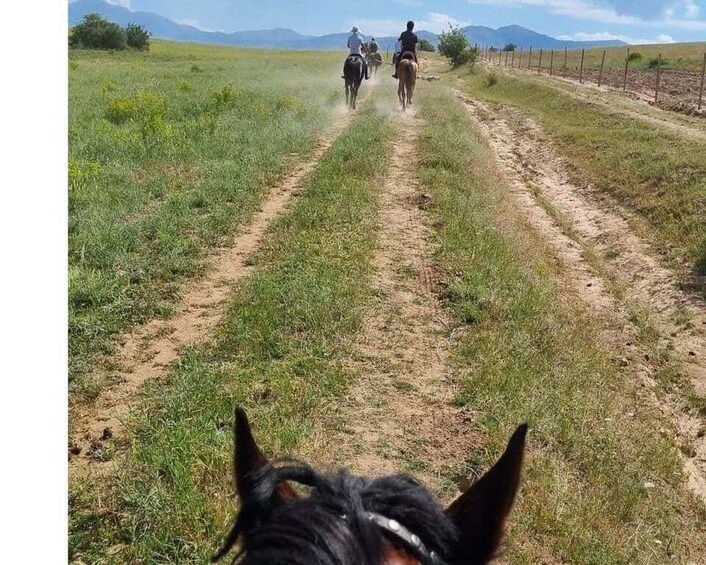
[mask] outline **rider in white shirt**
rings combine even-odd
[[[349,56],[357,56],[361,58],[363,62],[365,79],[369,79],[367,62],[363,55],[366,51],[365,44],[360,34],[360,29],[356,26],[352,26],[351,34],[348,38],[347,45],[349,49]]]

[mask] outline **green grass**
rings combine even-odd
[[[498,456],[515,425],[523,421],[530,421],[530,448],[519,499],[509,522],[507,561],[517,564],[552,562],[599,564],[695,562],[706,550],[706,535],[702,526],[705,515],[685,490],[678,455],[670,433],[662,434],[659,429],[670,427],[631,380],[624,378],[597,341],[597,328],[571,297],[562,295],[556,282],[552,256],[530,233],[509,199],[509,190],[493,165],[494,155],[453,94],[437,89],[419,90],[422,114],[428,125],[423,129],[420,179],[433,197],[432,213],[439,246],[437,259],[447,289],[446,298],[457,322],[468,326],[452,353],[462,390],[457,400],[474,414],[475,426],[488,442],[465,463],[466,472],[481,472]],[[655,488],[644,488],[645,483],[654,483]]]
[[[485,72],[480,70],[463,76],[462,87],[474,96],[486,101],[517,106],[539,121],[554,141],[561,156],[566,159],[572,179],[579,185],[588,183],[608,193],[636,214],[654,245],[677,263],[687,262],[689,269],[701,274],[706,273],[706,143],[681,137],[677,134],[626,116],[610,113],[603,108],[573,98],[537,81],[501,74],[493,87],[486,87]]]
[[[71,486],[70,555],[89,563],[204,562],[220,542],[235,512],[230,480],[231,442],[229,428],[234,405],[245,405],[256,425],[258,439],[268,452],[291,453],[311,429],[317,413],[343,394],[351,375],[341,364],[346,342],[361,326],[362,316],[370,300],[371,257],[376,237],[375,223],[379,186],[388,165],[384,159],[369,159],[370,154],[386,154],[392,138],[392,126],[371,109],[364,109],[350,130],[339,139],[305,183],[303,199],[276,223],[258,256],[256,271],[235,290],[224,321],[212,342],[186,352],[165,381],[150,383],[129,426],[129,451],[124,462],[112,476],[94,481],[87,479]]]
[[[69,239],[70,379],[87,373],[101,355],[111,352],[117,332],[155,317],[169,315],[184,279],[199,273],[200,262],[208,248],[225,243],[235,228],[249,218],[263,197],[264,189],[291,168],[292,163],[311,150],[316,135],[329,121],[333,106],[341,100],[338,54],[255,51],[155,41],[150,53],[71,51],[69,65]]]

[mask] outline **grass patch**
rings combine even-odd
[[[605,109],[572,98],[551,87],[524,77],[506,75],[491,89],[485,87],[487,76],[484,70],[464,76],[463,85],[466,90],[483,100],[517,106],[529,112],[532,117],[539,120],[556,145],[559,152],[566,160],[572,181],[580,185],[588,183],[614,197],[641,218],[651,242],[679,264],[685,262],[696,271],[703,270],[706,242],[706,150],[706,144],[683,139],[678,135],[628,117],[608,113]]]
[[[690,562],[706,552],[706,536],[701,525],[705,516],[685,490],[678,454],[669,434],[660,433],[660,428],[669,427],[632,382],[625,381],[595,339],[597,330],[579,306],[562,296],[547,266],[552,264],[551,257],[543,255],[544,246],[522,230],[522,223],[507,200],[509,191],[493,165],[494,155],[461,106],[450,93],[431,87],[419,93],[425,126],[421,140],[423,166],[419,177],[433,197],[433,213],[439,247],[437,259],[448,291],[447,299],[457,321],[469,326],[452,352],[462,389],[458,401],[474,413],[476,428],[488,438],[484,452],[472,454],[474,466],[491,464],[501,451],[514,426],[523,421],[530,421],[530,450],[519,499],[510,521],[507,560],[513,563],[557,562],[595,564]]]
[[[231,442],[229,430],[234,405],[246,405],[257,428],[257,434],[265,449],[279,454],[293,452],[301,438],[310,431],[316,413],[343,393],[351,375],[343,368],[342,353],[347,338],[359,330],[370,295],[371,260],[376,237],[375,222],[379,186],[387,167],[385,160],[368,158],[371,154],[385,154],[392,137],[392,127],[371,110],[364,110],[354,125],[334,145],[305,185],[304,195],[293,210],[275,224],[259,257],[258,268],[236,291],[218,335],[211,343],[195,348],[182,357],[165,382],[151,383],[129,425],[129,453],[124,463],[106,483],[85,480],[71,487],[70,555],[93,564],[112,554],[113,562],[205,562],[220,541],[234,513],[230,478]]]
[[[209,247],[223,244],[235,227],[248,220],[262,199],[265,189],[312,149],[316,134],[329,123],[332,109],[341,99],[339,55],[271,52],[155,41],[150,52],[107,53],[81,50],[70,52],[69,117],[69,305],[70,379],[88,373],[98,357],[111,351],[116,334],[125,328],[168,313],[177,298],[182,280],[199,272],[200,261]]]

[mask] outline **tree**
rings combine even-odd
[[[450,25],[450,31],[441,33],[439,37],[438,50],[440,54],[450,59],[451,65],[457,67],[467,63],[474,64],[478,55],[478,49],[470,46],[467,38],[461,29]]]
[[[419,42],[419,51],[433,52],[435,51],[435,47],[434,46],[429,40],[425,39],[421,39]]]
[[[137,24],[129,23],[126,29],[126,38],[128,46],[139,50],[148,50],[149,48],[150,37],[151,33],[141,26]]]
[[[87,14],[80,23],[73,27],[69,40],[69,45],[72,47],[95,49],[109,49],[122,50],[126,48],[127,42],[126,32],[117,24],[106,20],[98,14]]]
[[[502,50],[506,52],[508,52],[515,51],[517,47],[516,44],[512,43],[507,43],[503,48]]]

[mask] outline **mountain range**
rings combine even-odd
[[[150,31],[153,37],[163,39],[250,47],[311,50],[315,49],[344,49],[349,33],[345,32],[318,36],[304,35],[290,29],[275,29],[232,32],[233,33],[205,31],[190,25],[180,24],[158,14],[147,12],[135,11],[99,0],[78,0],[69,3],[68,16],[69,26],[73,26],[82,20],[85,15],[96,12],[109,20],[122,25],[130,23],[138,24]],[[600,41],[563,41],[517,25],[511,25],[495,29],[483,26],[469,26],[461,28],[471,43],[501,48],[508,43],[513,43],[518,47],[541,49],[575,49],[626,44],[620,40]],[[389,36],[376,38],[382,49],[392,48],[397,37]],[[418,37],[426,39],[436,46],[439,37],[430,31],[418,31]]]

